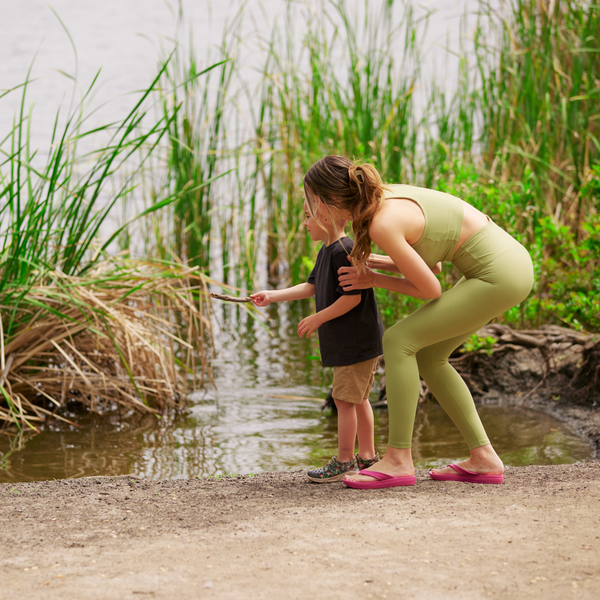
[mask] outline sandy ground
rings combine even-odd
[[[600,598],[600,462],[586,464],[511,468],[501,486],[433,482],[421,470],[415,487],[369,491],[349,490],[341,484],[316,485],[306,480],[304,472],[271,473],[214,479],[147,481],[127,477],[83,479],[0,485],[1,556],[1,599],[115,599],[144,598],[295,599],[320,598],[461,599],[499,598],[592,599]]]

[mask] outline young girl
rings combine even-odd
[[[349,264],[348,258],[353,246],[352,240],[343,234],[346,221],[335,217],[333,210],[323,214],[317,214],[310,203],[305,201],[305,226],[312,240],[324,242],[307,282],[287,289],[262,291],[251,295],[256,306],[264,307],[274,302],[304,299],[315,296],[317,312],[303,319],[298,326],[298,335],[307,337],[318,329],[322,365],[333,367],[333,396],[338,412],[338,454],[323,467],[307,471],[310,481],[320,483],[339,481],[349,472],[367,468],[379,460],[374,448],[374,433],[373,412],[368,398],[378,359],[382,352],[383,327],[379,316],[373,290],[343,290],[338,283],[338,269]],[[356,436],[358,439],[358,453],[354,454]]]
[[[383,459],[371,468],[345,478],[344,483],[350,487],[375,488],[415,484],[411,447],[414,420],[418,400],[420,375],[463,435],[470,449],[468,460],[429,472],[432,479],[497,484],[503,481],[503,464],[491,445],[476,410],[468,387],[448,361],[450,354],[488,321],[524,300],[530,292],[533,282],[533,265],[527,250],[476,208],[450,194],[407,185],[384,185],[377,171],[370,165],[359,165],[341,156],[327,156],[313,165],[304,177],[304,190],[309,201],[326,214],[330,211],[352,222],[354,233],[353,264],[340,268],[340,285],[347,291],[377,287],[430,301],[386,331],[383,341],[389,418],[388,448]],[[441,261],[450,261],[464,276],[453,288],[442,293],[440,283],[436,277]],[[376,243],[388,256],[371,255],[371,242]],[[403,274],[399,277],[373,272],[371,268]]]

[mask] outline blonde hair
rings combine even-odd
[[[369,228],[373,217],[382,202],[385,187],[377,170],[369,164],[358,164],[342,156],[331,155],[323,158],[311,166],[304,178],[304,191],[309,213],[318,222],[314,215],[313,207],[318,197],[330,211],[330,207],[350,211],[354,236],[354,246],[350,255],[354,263],[360,271],[364,270],[371,251],[371,240],[369,234]]]

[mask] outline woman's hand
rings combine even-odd
[[[357,268],[353,266],[338,268],[338,277],[340,286],[346,291],[374,288],[374,282],[375,274],[370,268],[366,267],[364,271],[359,274]]]
[[[260,291],[250,295],[255,306],[260,307],[265,307],[269,305],[273,301],[270,296],[270,291]]]
[[[299,323],[298,328],[298,333],[301,338],[305,336],[308,338],[312,332],[313,332],[322,324],[321,319],[317,313],[309,316],[305,318]]]

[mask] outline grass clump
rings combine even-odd
[[[179,199],[178,193],[165,194],[160,200],[115,231],[108,231],[110,215],[119,202],[129,201],[150,156],[157,151],[177,112],[153,121],[147,111],[148,100],[167,67],[167,60],[154,81],[137,99],[130,113],[120,122],[88,129],[82,107],[92,88],[85,91],[80,105],[66,115],[64,127],[58,112],[47,158],[37,157],[30,147],[32,114],[25,111],[28,80],[21,88],[21,107],[12,130],[0,146],[0,419],[5,426],[34,428],[49,415],[56,415],[73,400],[99,413],[116,404],[153,413],[180,405],[186,387],[211,374],[204,346],[210,335],[205,279],[197,269],[164,262],[135,260],[109,252],[122,232],[136,220],[166,207]],[[82,143],[88,150],[79,152]]]
[[[319,19],[308,5],[303,16],[292,3],[282,28],[276,28],[266,50],[261,115],[265,115],[259,137],[269,141],[262,163],[267,174],[265,188],[269,219],[265,227],[277,241],[271,262],[280,261],[289,266],[288,277],[294,282],[304,279],[314,251],[301,228],[301,192],[299,185],[307,168],[326,153],[338,153],[369,161],[378,167],[385,181],[409,183],[433,187],[459,196],[490,215],[530,250],[537,268],[534,291],[526,301],[501,318],[522,328],[552,321],[590,330],[600,330],[598,288],[600,277],[600,200],[598,179],[600,166],[598,83],[600,79],[600,8],[592,3],[569,0],[553,3],[534,0],[511,0],[499,12],[486,2],[480,2],[473,54],[460,55],[457,90],[451,92],[425,80],[419,67],[426,37],[427,17],[416,19],[410,3],[385,2],[371,8],[366,1],[351,15],[345,3],[323,2],[318,5]],[[378,301],[388,325],[420,305],[419,301],[378,290]],[[415,109],[415,88],[427,91],[420,113]],[[441,275],[445,288],[456,282],[457,273],[451,269]],[[301,15],[305,32],[299,49],[294,35]]]

